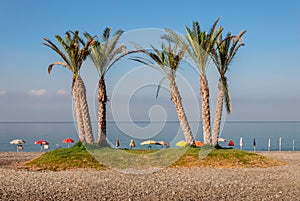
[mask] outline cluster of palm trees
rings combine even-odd
[[[84,61],[89,57],[96,68],[99,75],[98,90],[98,131],[97,144],[104,146],[108,146],[106,139],[106,111],[107,95],[105,81],[105,76],[111,67],[122,58],[130,54],[136,54],[129,58],[153,68],[160,70],[169,81],[170,85],[170,95],[175,107],[181,127],[187,143],[194,144],[195,141],[190,128],[182,103],[180,94],[176,82],[176,73],[181,61],[185,56],[189,56],[194,64],[198,69],[200,73],[200,92],[202,107],[202,119],[204,144],[213,145],[217,145],[220,132],[220,127],[224,102],[228,113],[232,111],[226,73],[239,48],[244,45],[242,37],[246,31],[242,31],[239,35],[235,36],[230,33],[223,37],[223,29],[221,26],[217,27],[219,20],[218,18],[211,28],[209,32],[201,30],[198,22],[193,22],[192,28],[185,27],[187,33],[183,37],[174,31],[169,29],[165,29],[165,34],[161,37],[166,43],[163,42],[160,49],[151,46],[151,49],[138,48],[133,51],[127,51],[126,46],[118,43],[123,33],[123,30],[117,30],[111,37],[111,28],[105,28],[101,38],[84,33],[85,40],[80,37],[79,31],[67,31],[64,38],[57,35],[55,37],[59,44],[60,48],[48,39],[43,37],[44,42],[43,44],[49,47],[59,55],[63,61],[50,64],[47,70],[50,74],[54,65],[60,65],[69,69],[72,73],[72,92],[78,128],[79,141],[93,144],[94,140],[92,132],[91,122],[86,97],[86,91],[84,83],[80,75],[80,70]],[[210,60],[213,61],[220,76],[218,86],[218,96],[212,130],[211,127],[211,121],[209,97],[209,90],[206,69]]]

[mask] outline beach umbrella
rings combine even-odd
[[[35,144],[44,145],[48,145],[49,143],[47,141],[43,140],[39,140],[34,143]]]
[[[67,143],[68,144],[68,148],[70,143],[74,143],[74,140],[70,138],[67,138],[62,140],[63,143]]]
[[[254,137],[253,141],[254,153],[256,150],[256,139]]]
[[[292,145],[293,149],[292,147],[293,151],[295,151],[295,140],[293,138]]]
[[[136,146],[134,140],[132,138],[130,141],[129,147],[130,145],[131,149]]]
[[[231,138],[228,144],[228,146],[234,146],[234,144]]]
[[[168,142],[164,141],[158,141],[157,143],[163,146],[166,146],[166,148],[169,148],[170,146]]]
[[[22,143],[23,144],[26,142],[23,140],[19,139],[15,139],[11,141],[10,144],[16,144],[17,146],[17,152],[20,151],[24,150],[23,149]]]
[[[195,141],[195,145],[198,147],[202,146],[203,144],[203,142],[199,141]]]
[[[141,145],[148,145],[157,144],[157,141],[151,140],[146,140],[148,141],[144,141],[139,144]]]
[[[117,137],[115,146],[118,147],[120,146],[120,144],[118,139]]]
[[[151,145],[158,145],[159,143],[153,140],[149,140],[145,141],[139,144],[142,145],[148,145],[148,148],[151,149]]]
[[[280,137],[279,140],[279,151],[281,151],[282,139],[282,137]]]
[[[10,144],[15,144],[20,145],[18,144],[23,144],[26,142],[23,140],[19,139],[15,139],[11,141]]]
[[[74,140],[70,138],[67,138],[61,141],[64,143],[74,143]]]
[[[189,144],[185,141],[180,141],[175,144],[175,145],[181,147],[187,146]]]
[[[148,145],[148,148],[151,149],[151,145],[158,145],[160,144],[156,141],[152,140],[146,140],[148,141],[144,141],[139,144],[142,145]]]
[[[240,138],[240,148],[242,151],[243,141],[242,137],[240,137]]]
[[[270,151],[271,141],[270,137],[268,140],[268,151]]]
[[[37,144],[41,146],[41,153],[42,151],[42,146],[44,145],[48,145],[49,143],[47,141],[43,140],[39,140],[37,141],[33,144]]]
[[[218,142],[226,142],[226,139],[224,138],[218,138]]]

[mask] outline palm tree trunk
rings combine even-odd
[[[175,82],[176,81],[170,81],[170,95],[173,102],[175,106],[182,130],[185,137],[186,142],[190,144],[194,144],[194,139],[188,122],[183,106],[181,101],[181,97],[177,86]]]
[[[212,143],[214,146],[218,144],[218,140],[220,131],[221,120],[222,116],[223,106],[224,95],[223,84],[221,79],[219,79],[218,86],[218,95],[216,107],[214,118],[212,134]]]
[[[102,146],[108,146],[108,144],[106,140],[106,106],[107,98],[105,81],[104,76],[101,76],[101,77],[98,84],[98,134],[97,143]]]
[[[72,93],[74,103],[74,107],[76,118],[78,130],[79,141],[81,142],[85,142],[85,137],[84,126],[82,118],[81,110],[80,105],[78,93],[77,94],[78,88],[78,83],[75,78],[74,84],[73,82]]]
[[[76,81],[78,85],[78,93],[80,104],[81,111],[84,128],[85,136],[85,142],[92,144],[94,143],[94,138],[93,138],[91,122],[89,112],[88,105],[86,97],[86,91],[84,83],[80,76],[79,75],[76,79]]]
[[[209,92],[208,83],[205,75],[201,74],[200,77],[200,93],[202,100],[202,116],[203,132],[204,144],[212,145],[211,144],[211,138],[210,134],[211,130],[210,119],[210,113],[209,96]]]

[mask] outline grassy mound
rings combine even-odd
[[[91,168],[100,170],[105,169],[105,165],[109,164],[108,167],[115,167],[118,169],[132,168],[130,165],[134,164],[133,168],[139,168],[138,163],[142,164],[141,169],[148,167],[196,167],[232,168],[243,168],[262,167],[264,168],[281,165],[285,163],[267,158],[258,154],[248,152],[234,149],[211,149],[207,147],[198,148],[192,147],[176,148],[172,148],[160,150],[120,150],[108,148],[98,148],[95,145],[92,151],[89,147],[89,151],[80,143],[76,143],[74,146],[69,148],[50,151],[35,159],[27,163],[26,166],[32,169],[64,170],[78,168]],[[170,159],[176,161],[169,164],[164,164],[163,162]],[[172,159],[175,156],[180,156],[175,160]]]
[[[191,167],[195,166],[200,167],[226,168],[250,168],[257,167],[266,168],[268,167],[284,165],[286,163],[272,159],[266,157],[255,153],[234,149],[215,149],[209,153],[206,157],[199,156],[199,148],[190,148],[179,160],[174,163],[171,167]]]
[[[90,168],[97,169],[101,170],[106,168],[101,164],[91,155],[90,154],[82,144],[83,143],[76,143],[75,145],[69,148],[64,148],[51,151],[45,153],[38,158],[34,159],[24,165],[32,169],[36,169],[40,170],[44,169],[51,170],[62,170],[78,168]]]

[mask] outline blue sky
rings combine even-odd
[[[300,15],[299,11],[300,3],[296,0],[285,1],[281,0],[273,1],[162,1],[67,1],[52,0],[48,1],[30,0],[26,1],[12,0],[1,1],[0,12],[0,24],[1,28],[0,47],[0,121],[72,121],[72,108],[70,92],[71,84],[71,73],[61,67],[56,67],[51,75],[47,75],[47,67],[51,62],[58,61],[59,57],[41,44],[43,36],[54,41],[54,34],[62,35],[68,30],[78,30],[100,35],[106,26],[127,31],[141,30],[152,28],[170,28],[184,34],[184,25],[190,26],[193,20],[199,21],[202,29],[209,29],[211,25],[217,18],[221,17],[220,25],[235,35],[245,28],[247,32],[244,37],[245,47],[241,48],[228,74],[233,106],[233,114],[227,115],[226,120],[300,120],[300,82],[299,78],[300,70],[299,61],[300,55],[299,44],[300,27],[299,25]],[[155,93],[155,86],[144,91],[140,89],[130,103],[130,114],[134,120],[148,119],[149,107],[153,113],[153,119],[162,114],[152,105],[161,105],[169,115],[168,119],[176,121],[176,115],[168,95],[166,82],[166,90],[161,93],[160,99],[153,98]],[[86,82],[92,118],[95,118],[94,98],[97,81],[97,74],[91,63],[87,60],[82,71],[82,76]],[[110,98],[122,76],[139,65],[124,60],[116,65],[107,76],[107,82]],[[190,120],[199,120],[190,101],[193,97],[183,86],[181,91],[188,115]],[[180,72],[188,81],[197,96],[199,84],[198,77],[193,70],[184,68]],[[122,93],[114,95],[117,104],[122,104]],[[211,90],[213,106],[216,89],[212,82]],[[153,74],[153,83],[158,83],[161,77]],[[113,120],[112,109],[108,110],[108,119]],[[146,73],[138,78],[142,80],[150,74]],[[134,86],[134,81],[127,86]],[[151,43],[158,42],[152,39]]]

